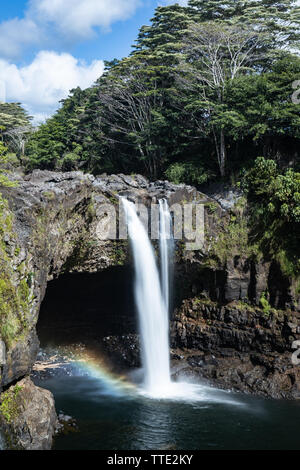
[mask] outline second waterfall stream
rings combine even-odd
[[[134,291],[139,320],[142,361],[144,372],[144,382],[139,392],[151,398],[191,401],[224,402],[238,404],[235,400],[231,400],[225,393],[197,383],[191,383],[183,377],[184,381],[175,382],[171,380],[169,340],[169,290],[171,278],[173,255],[173,240],[171,234],[171,218],[167,201],[161,200],[159,204],[160,223],[159,238],[161,277],[156,262],[154,250],[147,232],[136,211],[135,205],[131,202],[122,198],[127,220],[129,238],[131,243],[134,261],[135,275]]]
[[[122,199],[127,219],[129,237],[131,242],[133,254],[135,271],[135,280],[134,293],[139,317],[142,355],[142,362],[145,372],[144,386],[147,393],[152,396],[168,396],[171,387],[169,341],[169,273],[170,233],[171,219],[166,200],[160,202],[160,251],[162,277],[161,281],[156,263],[154,251],[146,231],[136,212],[135,205],[126,199]]]

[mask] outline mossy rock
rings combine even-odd
[[[10,387],[10,389],[0,395],[0,414],[1,418],[5,420],[6,423],[11,424],[12,420],[16,418],[18,414],[19,404],[18,398],[19,394],[22,389],[21,385],[16,384],[14,387]]]

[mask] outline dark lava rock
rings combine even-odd
[[[283,314],[274,311],[267,317],[261,309],[233,303],[224,307],[210,302],[193,299],[187,299],[175,312],[171,327],[171,344],[180,358],[184,355],[186,362],[194,373],[209,380],[213,385],[229,389],[233,389],[275,398],[300,399],[300,368],[292,363],[292,342],[300,338],[296,324],[294,312],[287,311]]]
[[[80,431],[79,430],[76,420],[76,419],[70,416],[65,414],[61,411],[60,411],[58,415],[58,420],[55,431],[55,434],[68,434],[76,432]]]
[[[140,349],[139,338],[137,334],[129,334],[125,335],[115,336],[110,336],[103,338],[103,347],[108,356],[113,363],[114,364],[122,368],[127,367],[140,367]]]

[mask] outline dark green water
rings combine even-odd
[[[278,449],[300,449],[300,403],[274,400],[267,400],[241,394],[235,394],[207,388],[199,388],[200,400],[196,401],[153,400],[135,393],[131,394],[111,387],[106,380],[90,372],[77,369],[70,374],[35,382],[52,391],[55,397],[57,409],[76,418],[80,432],[56,437],[54,449],[154,450],[168,449],[172,450],[219,449],[263,449],[267,450]]]

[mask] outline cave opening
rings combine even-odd
[[[41,305],[37,327],[37,332],[42,348],[49,346],[64,346],[79,343],[89,346],[97,344],[100,346],[105,338],[137,334],[137,321],[133,290],[133,272],[130,267],[118,266],[108,268],[100,272],[92,273],[69,273],[61,275],[57,278],[48,282],[45,296]]]

